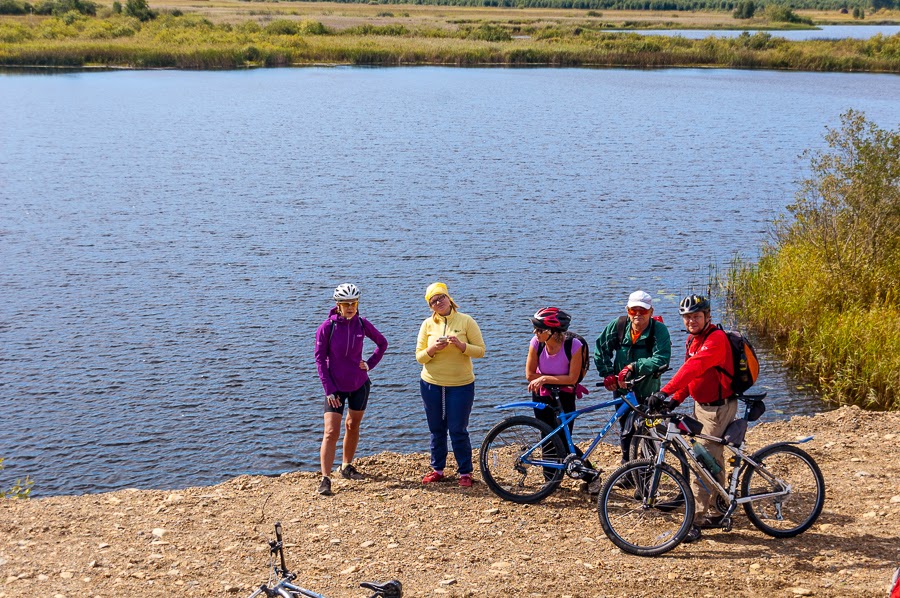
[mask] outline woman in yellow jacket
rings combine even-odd
[[[426,289],[425,298],[433,313],[422,322],[417,341],[416,360],[423,365],[420,387],[431,438],[431,470],[422,480],[424,484],[443,480],[446,462],[448,432],[457,463],[460,487],[471,487],[473,466],[471,444],[467,427],[474,400],[474,374],[471,359],[483,357],[485,346],[480,329],[473,318],[458,311],[458,306],[449,295],[446,285],[437,281]]]

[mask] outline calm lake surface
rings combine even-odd
[[[767,33],[774,37],[782,38],[793,41],[824,39],[869,39],[878,35],[887,37],[900,33],[900,25],[867,25],[863,26],[842,25],[838,26],[822,26],[814,30],[795,30],[767,31],[747,30],[750,35],[761,32]],[[744,31],[711,29],[707,30],[684,30],[663,29],[659,30],[629,30],[628,33],[636,33],[642,35],[671,36],[677,36],[689,39],[703,39],[709,37],[732,38],[740,36]]]
[[[477,397],[470,427],[475,445],[500,417],[491,406],[525,396],[524,357],[531,330],[527,317],[539,307],[556,304],[574,313],[573,329],[592,340],[609,320],[621,314],[629,291],[649,290],[673,332],[676,358],[684,339],[676,309],[680,294],[706,290],[711,264],[726,264],[736,250],[753,258],[774,217],[784,211],[806,169],[801,150],[823,146],[822,135],[848,108],[859,109],[885,129],[900,124],[900,76],[713,70],[452,69],[426,68],[321,68],[216,72],[108,72],[47,75],[0,75],[0,455],[7,458],[0,485],[29,474],[36,482],[34,495],[93,492],[129,487],[170,488],[216,483],[238,474],[317,469],[323,399],[312,356],[314,330],[327,314],[334,285],[351,280],[363,288],[361,311],[390,339],[389,353],[372,375],[374,387],[358,453],[427,451],[428,442],[413,352],[418,326],[428,312],[422,293],[429,282],[444,280],[464,312],[474,315],[486,335],[488,356],[476,363]],[[768,419],[823,409],[765,356],[760,388],[770,392]],[[599,415],[580,426],[599,428]]]

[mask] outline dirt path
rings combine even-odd
[[[847,407],[824,414],[757,426],[750,432],[749,443],[754,449],[774,441],[815,434],[815,440],[805,446],[821,465],[828,491],[825,510],[814,528],[794,539],[774,540],[755,530],[741,513],[732,533],[707,532],[703,540],[654,559],[632,557],[613,547],[600,529],[594,504],[570,485],[537,506],[520,506],[498,500],[481,482],[467,492],[456,487],[456,479],[425,488],[418,482],[428,463],[424,455],[383,454],[359,460],[358,467],[372,477],[360,483],[335,479],[335,495],[327,499],[313,494],[319,480],[314,474],[297,472],[273,478],[243,476],[218,486],[170,491],[127,490],[104,494],[0,502],[0,598],[24,596],[245,596],[266,577],[267,545],[275,521],[283,521],[289,566],[300,574],[303,584],[330,597],[366,595],[355,587],[362,580],[401,578],[407,596],[700,596],[704,597],[785,596],[886,597],[891,574],[900,561],[900,413],[871,413]],[[607,452],[597,462],[614,463],[613,447],[602,447]]]

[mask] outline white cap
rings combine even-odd
[[[647,309],[652,309],[652,297],[644,291],[639,290],[632,293],[629,297],[626,308],[637,307],[641,307]]]

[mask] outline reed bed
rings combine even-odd
[[[880,130],[855,112],[846,113],[843,128],[827,135],[830,151],[814,155],[812,162],[814,177],[804,182],[796,202],[789,207],[793,219],[777,222],[775,242],[767,246],[757,264],[736,261],[730,270],[728,285],[729,302],[744,325],[772,341],[776,350],[793,369],[817,384],[823,398],[836,403],[851,403],[870,408],[900,410],[900,133]]]
[[[225,69],[250,67],[325,64],[378,65],[421,65],[428,64],[470,66],[486,65],[519,66],[529,65],[638,67],[643,68],[683,66],[706,67],[789,69],[815,71],[900,72],[900,35],[859,40],[791,42],[764,32],[732,39],[709,38],[701,40],[606,32],[602,22],[595,27],[547,25],[537,26],[494,23],[465,23],[449,29],[408,27],[397,25],[363,25],[335,32],[316,21],[277,20],[263,27],[254,21],[215,24],[196,15],[166,16],[147,22],[122,16],[99,18],[68,14],[31,23],[21,20],[0,20],[0,65],[11,66]]]

